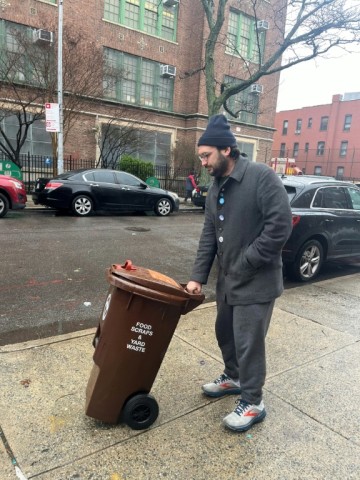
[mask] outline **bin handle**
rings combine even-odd
[[[122,265],[119,267],[128,271],[132,271],[138,269],[134,266],[133,265],[132,261],[128,259],[128,260],[125,261],[124,265]]]

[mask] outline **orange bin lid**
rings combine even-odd
[[[107,277],[109,282],[116,287],[134,293],[143,297],[174,305],[181,306],[181,314],[186,314],[201,304],[204,300],[204,294],[191,294],[185,289],[185,285],[182,285],[171,278],[156,271],[141,267],[134,266],[130,260],[126,260],[125,265],[113,264],[107,271]]]
[[[134,283],[163,293],[167,293],[181,297],[188,298],[189,294],[182,285],[173,279],[159,272],[142,267],[134,266],[130,260],[127,260],[123,265],[113,264],[109,272],[114,276],[123,278]]]

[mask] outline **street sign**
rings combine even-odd
[[[20,169],[14,162],[10,161],[0,161],[0,174],[4,175],[8,175],[18,179],[22,180],[22,173]]]
[[[57,103],[46,103],[45,105],[46,127],[46,131],[51,132],[59,132],[60,130],[60,125],[59,104]]]

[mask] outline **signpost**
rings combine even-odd
[[[49,132],[59,132],[60,130],[60,125],[59,104],[57,103],[46,103],[45,105],[46,127],[46,131]]]

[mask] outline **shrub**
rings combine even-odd
[[[148,178],[154,176],[154,165],[150,162],[146,162],[137,159],[128,155],[123,155],[119,163],[120,170],[130,173],[137,176],[144,181]]]

